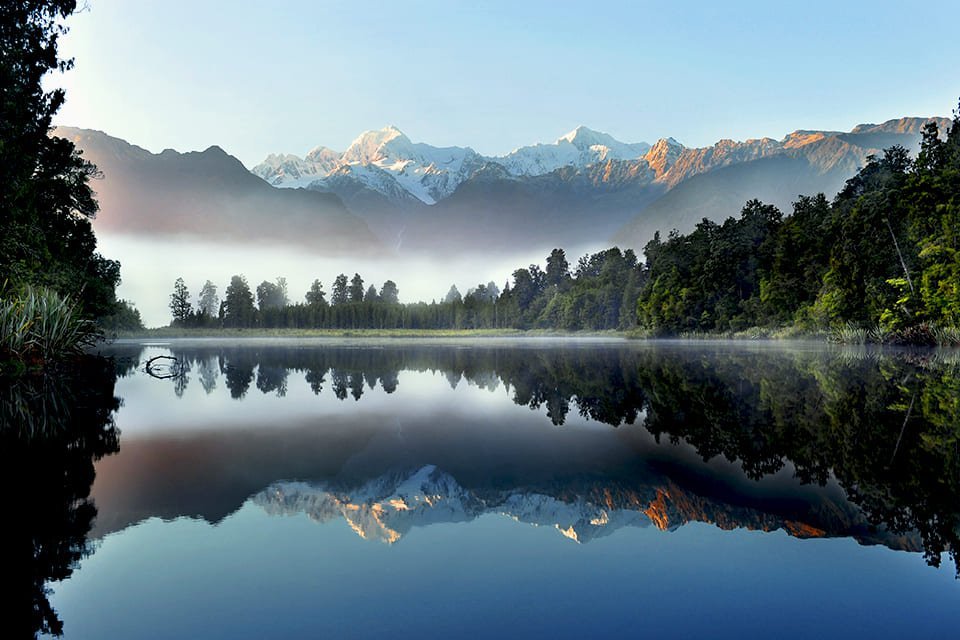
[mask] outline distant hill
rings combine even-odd
[[[236,159],[215,146],[201,152],[179,153],[170,149],[155,154],[99,131],[60,127],[53,134],[71,139],[87,159],[96,164],[103,177],[92,182],[101,207],[94,224],[97,230],[125,233],[173,235],[236,241],[290,243],[301,245],[323,254],[378,253],[385,250],[363,220],[351,213],[336,195],[298,189],[276,189],[252,174]]]

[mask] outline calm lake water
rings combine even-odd
[[[5,534],[5,625],[13,638],[62,629],[65,638],[588,637],[655,635],[671,637],[956,637],[960,628],[960,583],[954,556],[960,527],[960,353],[896,352],[806,345],[492,339],[475,341],[183,341],[109,346],[115,364],[70,377],[3,387],[0,467],[10,500]],[[158,355],[177,358],[156,360],[151,377],[143,363]]]

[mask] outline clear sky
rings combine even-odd
[[[589,2],[321,1],[88,0],[89,10],[72,17],[60,52],[76,59],[76,68],[54,82],[67,88],[68,100],[55,122],[102,130],[154,151],[203,149],[216,143],[251,167],[272,151],[302,154],[319,143],[342,151],[360,132],[394,123],[416,142],[470,146],[483,154],[500,155],[520,145],[553,140],[582,123],[629,143],[671,136],[690,146],[706,146],[721,138],[780,137],[797,128],[848,130],[857,124],[904,116],[950,115],[960,95],[960,0],[917,2],[848,1],[760,2]]]

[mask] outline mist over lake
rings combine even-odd
[[[328,291],[336,275],[342,273],[350,277],[357,272],[370,284],[379,287],[390,278],[398,284],[401,302],[442,300],[452,284],[465,294],[473,287],[493,281],[502,287],[516,268],[533,263],[542,264],[549,251],[531,250],[493,258],[475,253],[465,253],[458,256],[433,259],[427,256],[402,254],[382,257],[325,256],[320,245],[316,253],[301,248],[267,243],[260,245],[203,241],[189,237],[137,236],[103,233],[99,236],[102,250],[120,260],[122,280],[116,295],[135,303],[147,327],[164,326],[171,322],[170,297],[175,279],[182,276],[192,292],[197,293],[206,280],[211,280],[223,291],[233,275],[244,274],[252,286],[281,277],[287,278],[291,302],[300,302],[314,280],[319,278]],[[586,253],[594,247],[583,246]]]

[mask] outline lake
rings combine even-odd
[[[956,550],[960,528],[960,353],[949,351],[896,351],[799,343],[645,342],[610,339],[332,340],[118,342],[101,349],[113,361],[52,379],[6,385],[0,396],[3,477],[8,495],[4,624],[14,637],[62,632],[65,638],[536,637],[567,638],[650,635],[674,637],[956,637],[960,622]]]

